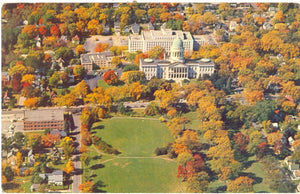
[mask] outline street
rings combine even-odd
[[[72,179],[73,179],[72,188],[72,193],[80,193],[80,191],[78,187],[81,183],[81,165],[79,147],[80,149],[80,114],[73,114],[74,124],[75,129],[71,132],[76,135],[72,135],[75,137],[74,143],[77,143],[78,145],[75,150],[75,153],[77,153],[73,155],[74,167],[74,172],[75,172]]]

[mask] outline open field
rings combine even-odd
[[[177,168],[177,164],[175,160],[172,160],[164,156],[155,156],[154,151],[156,147],[160,147],[165,145],[169,142],[173,140],[166,126],[158,120],[131,118],[114,118],[95,123],[92,131],[95,131],[94,135],[99,137],[122,153],[118,155],[97,154],[98,151],[92,146],[90,148],[91,153],[90,156],[93,157],[101,155],[101,160],[92,160],[89,166],[93,169],[94,182],[102,181],[103,185],[102,190],[108,192],[183,192],[180,190],[182,182],[176,178]],[[97,163],[103,164],[102,166],[97,168]]]

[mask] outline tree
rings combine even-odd
[[[84,100],[84,102],[94,104],[92,105],[97,105],[95,104],[102,106],[109,108],[110,108],[112,102],[111,98],[108,94],[104,93],[104,91],[101,87],[97,87],[97,88],[92,89],[93,93],[88,94]]]
[[[74,57],[73,49],[72,49],[65,47],[61,47],[59,48],[55,51],[56,55],[57,60],[58,59],[60,58],[64,60],[66,64]]]
[[[65,94],[67,95],[57,97],[53,99],[54,104],[56,104],[58,106],[63,106],[70,107],[75,105],[77,101],[77,99],[75,95],[73,94],[75,93],[70,92],[72,93]]]
[[[264,95],[262,91],[258,90],[248,91],[250,90],[245,90],[243,93],[245,99],[247,103],[250,103],[248,104],[252,105],[259,101],[264,100]]]
[[[203,22],[207,25],[211,25],[216,24],[217,21],[218,23],[218,18],[213,14],[211,13],[213,12],[206,12],[205,14],[204,12],[203,18]]]
[[[121,58],[118,56],[114,56],[111,60],[111,64],[116,67],[120,64],[121,64]]]
[[[80,55],[85,53],[86,52],[83,46],[84,45],[79,44],[79,46],[78,44],[75,50],[75,54],[78,56],[80,56]]]
[[[37,150],[41,148],[42,144],[41,140],[41,136],[40,134],[36,134],[33,133],[29,134],[29,135],[25,137],[27,141],[27,146],[30,146],[33,150]]]
[[[45,26],[41,26],[40,25],[39,30],[40,35],[44,36],[47,32],[47,30]]]
[[[107,43],[97,43],[95,47],[94,52],[102,52],[106,50],[109,46],[109,44]]]
[[[62,147],[64,154],[67,159],[69,159],[74,151],[75,150],[73,146],[73,139],[67,136],[68,137],[63,138],[61,141],[60,146]]]
[[[33,73],[34,71],[34,69],[30,67],[26,67],[24,66],[22,61],[17,61],[15,65],[11,68],[10,68],[9,72],[9,76],[12,76],[17,73],[21,74],[22,76],[28,73]]]
[[[22,153],[18,151],[16,155],[16,164],[19,168],[23,163],[23,160]]]
[[[60,77],[59,72],[54,72],[50,78],[49,79],[49,86],[53,86],[51,87],[57,88],[58,85],[60,81]]]
[[[30,109],[31,110],[33,108],[37,108],[39,103],[40,99],[39,97],[35,97],[31,98],[28,98],[24,101],[24,105],[25,107]]]
[[[140,21],[145,17],[146,11],[141,9],[137,9],[136,11],[135,9],[135,15],[137,19],[138,22],[142,22]]]
[[[47,134],[41,137],[41,140],[42,144],[46,147],[52,147],[60,142],[60,135],[58,133],[54,134],[47,133]]]
[[[254,192],[253,188],[253,184],[254,180],[246,176],[241,176],[230,182],[227,187],[227,192],[232,193],[247,193]]]
[[[12,88],[14,92],[20,92],[20,91],[22,88],[21,81],[22,77],[20,73],[16,73],[13,75],[12,82]]]
[[[165,51],[166,50],[162,47],[158,45],[152,48],[148,51],[148,54],[150,58],[159,59],[157,58],[161,59],[163,58]]]
[[[187,191],[193,193],[204,193],[208,192],[208,188],[210,177],[205,171],[200,171],[202,172],[197,173],[197,175],[192,177],[188,179],[186,183],[187,183]]]
[[[38,35],[38,30],[36,26],[34,25],[25,25],[21,32],[21,33],[25,33],[30,37],[28,38],[32,38]]]
[[[74,162],[72,160],[68,160],[67,164],[66,162],[66,167],[63,167],[63,171],[64,171],[68,174],[69,174],[74,171]]]
[[[145,73],[140,71],[126,71],[128,72],[123,72],[123,73],[120,79],[122,81],[129,85],[129,84],[140,81],[144,79],[145,79]]]
[[[26,83],[26,82],[30,84],[32,84],[35,79],[35,76],[32,74],[25,74],[22,78],[21,83]]]
[[[89,88],[88,84],[84,81],[86,80],[83,80],[77,84],[72,92],[77,98],[82,99],[86,97],[86,96],[89,92],[90,91]]]
[[[118,83],[118,78],[114,71],[115,70],[109,70],[111,71],[107,71],[103,76],[103,78],[104,82],[110,85],[114,85]]]
[[[99,21],[94,19],[93,19],[89,21],[87,27],[87,28],[90,32],[91,35],[95,35],[99,34],[98,35],[102,33],[103,31],[103,26],[99,24]]]
[[[94,189],[94,183],[89,181],[87,182],[86,182],[82,184],[80,184],[78,188],[79,188],[79,190],[83,193],[92,193]]]
[[[8,182],[12,181],[14,177],[14,173],[11,167],[9,166],[8,166],[4,169],[4,173],[3,173],[6,178]]]
[[[55,25],[51,26],[50,32],[52,34],[50,35],[57,36],[59,35],[59,28]]]
[[[78,78],[76,79],[81,79],[83,77],[85,73],[84,67],[81,65],[75,65],[73,71],[74,76]]]
[[[160,20],[163,22],[165,22],[171,19],[172,18],[172,14],[168,12],[165,12],[160,15]]]

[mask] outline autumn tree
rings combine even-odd
[[[128,72],[123,72],[123,73],[120,78],[120,80],[124,82],[129,85],[129,84],[140,81],[144,79],[145,79],[145,73],[140,71],[126,71]]]
[[[86,52],[83,46],[84,45],[79,44],[79,46],[78,44],[75,50],[75,54],[78,56],[80,56],[80,55],[85,53]]]
[[[16,155],[16,164],[19,168],[23,163],[23,158],[22,153],[18,151]]]
[[[103,31],[103,26],[99,24],[99,21],[94,19],[93,19],[89,21],[87,25],[87,29],[89,30],[91,35],[98,35],[102,33]]]
[[[111,71],[107,71],[103,76],[103,80],[106,81],[104,82],[110,85],[114,85],[118,83],[118,78],[114,71],[115,70],[109,70]]]
[[[59,34],[59,29],[56,25],[52,25],[54,26],[51,26],[50,31],[51,35],[56,36],[60,35]]]
[[[162,47],[158,45],[152,48],[148,51],[148,54],[150,58],[158,59],[162,59],[164,55],[165,51],[166,50]]]
[[[47,31],[46,27],[44,26],[40,26],[38,30],[40,35],[43,35],[41,36],[46,35]]]
[[[20,91],[22,88],[21,81],[22,77],[20,73],[15,73],[12,78],[12,88],[14,92],[20,92]]]
[[[39,103],[40,99],[39,97],[35,97],[31,98],[27,98],[24,102],[24,105],[25,107],[30,109],[30,110],[34,108],[37,108]]]
[[[109,44],[107,43],[97,43],[95,47],[94,52],[102,52],[106,50],[109,46]]]
[[[67,136],[68,137],[63,138],[61,141],[60,145],[62,148],[65,156],[68,160],[72,155],[72,154],[74,151],[75,150],[73,146],[73,139]]]
[[[88,93],[90,92],[88,84],[84,81],[86,80],[83,80],[77,84],[72,92],[77,98],[81,99],[85,98]]]
[[[80,79],[84,76],[85,72],[84,67],[81,65],[75,65],[73,71],[74,76],[78,79]]]
[[[25,25],[21,32],[21,33],[25,33],[30,37],[28,38],[32,38],[36,36],[37,36],[38,32],[38,30],[36,26],[34,25]]]
[[[97,87],[92,90],[92,93],[88,94],[84,100],[87,103],[91,103],[93,105],[98,105],[103,106],[109,108],[110,108],[112,101],[111,97],[107,94],[104,91],[101,87]]]
[[[65,167],[63,167],[63,171],[64,171],[68,174],[69,174],[74,171],[74,162],[72,160],[68,160],[68,162],[67,162]]]
[[[47,147],[51,147],[59,143],[60,141],[60,135],[58,133],[54,134],[47,133],[47,134],[41,137],[41,141],[44,146]]]
[[[232,193],[249,193],[254,192],[253,186],[254,180],[246,176],[241,176],[237,178],[229,183],[227,187],[227,192]]]
[[[94,189],[94,183],[89,181],[87,182],[86,182],[82,184],[80,184],[78,188],[79,188],[79,190],[83,193],[92,193]]]
[[[35,79],[35,76],[32,74],[27,74],[23,76],[21,82],[22,83],[29,83],[31,85]]]

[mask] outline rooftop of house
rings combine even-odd
[[[42,109],[38,110],[26,110],[25,113],[25,121],[59,121],[64,120],[64,112],[63,110],[55,109],[56,110],[47,109],[43,110]]]

